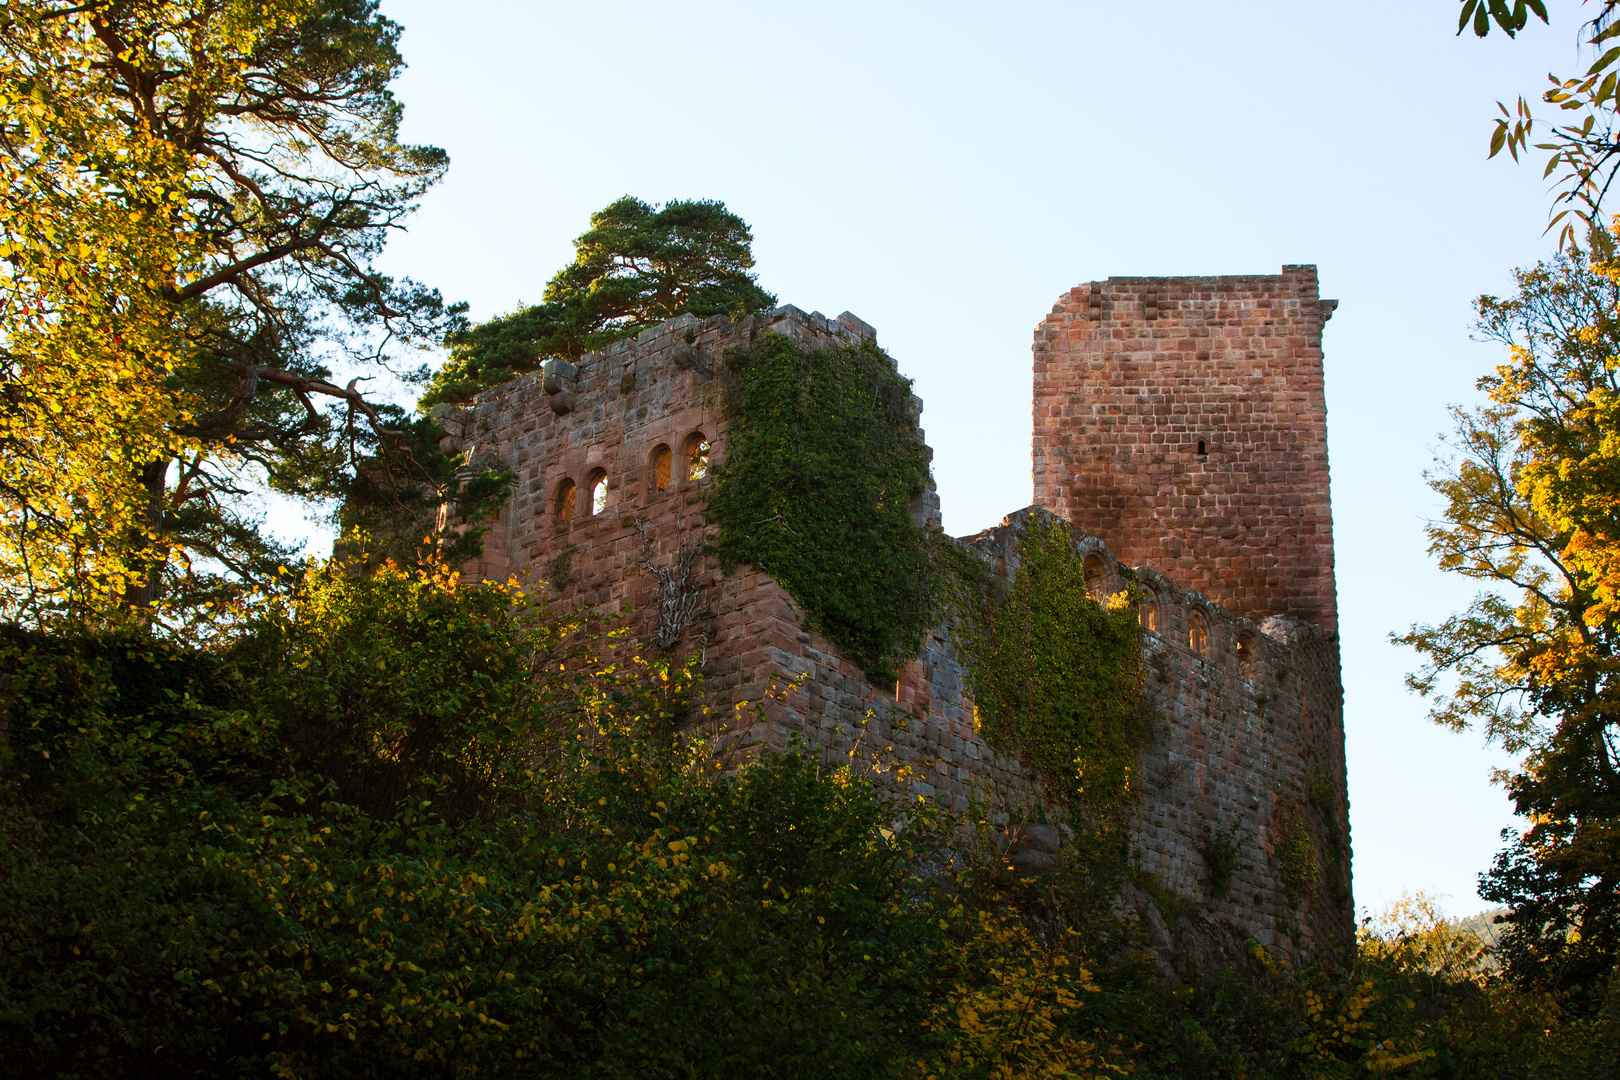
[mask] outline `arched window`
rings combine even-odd
[[[685,479],[689,481],[697,481],[705,479],[708,474],[710,445],[705,436],[699,432],[691,435],[686,441],[683,457],[685,462]]]
[[[1092,598],[1100,602],[1107,598],[1107,575],[1105,563],[1101,556],[1094,552],[1085,556],[1082,566],[1087,589]]]
[[[660,443],[649,456],[648,477],[649,490],[654,493],[667,490],[670,485],[672,474],[673,456],[668,446]]]
[[[1237,639],[1235,647],[1240,674],[1248,678],[1253,678],[1256,649],[1253,637],[1247,633],[1242,633]]]
[[[594,516],[603,513],[607,507],[608,488],[605,470],[596,470],[589,480],[587,485],[589,513]]]
[[[1160,632],[1162,628],[1159,607],[1153,593],[1144,590],[1139,601],[1139,616],[1143,629],[1156,633]]]
[[[564,479],[558,486],[554,499],[554,513],[557,521],[560,525],[571,522],[575,514],[577,497],[576,485],[572,479]]]
[[[1208,655],[1208,628],[1203,616],[1199,613],[1195,612],[1189,616],[1189,631],[1188,638],[1189,648],[1194,652],[1200,655]]]

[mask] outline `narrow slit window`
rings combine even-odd
[[[1236,653],[1240,674],[1252,679],[1254,672],[1255,646],[1253,637],[1245,633],[1237,639],[1236,646]]]
[[[589,500],[592,514],[597,515],[606,511],[607,503],[608,487],[605,474],[599,474],[591,482],[589,488]]]
[[[1161,629],[1159,608],[1155,598],[1150,594],[1145,594],[1141,600],[1139,610],[1141,624],[1144,629],[1157,634]]]
[[[650,471],[650,483],[651,489],[654,493],[664,491],[669,488],[672,476],[673,455],[667,446],[661,445],[652,452]]]
[[[554,501],[554,512],[558,523],[570,523],[575,513],[577,495],[576,486],[571,479],[565,479],[559,486]]]
[[[1206,444],[1205,440],[1199,440],[1197,444],[1197,454],[1200,456],[1206,456]]]
[[[1083,562],[1083,571],[1087,589],[1094,600],[1101,602],[1107,598],[1107,576],[1105,564],[1099,555],[1093,553],[1086,556]]]
[[[705,479],[708,473],[710,446],[709,442],[700,435],[696,435],[689,440],[686,458],[686,480],[697,481]]]

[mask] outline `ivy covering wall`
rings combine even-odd
[[[1009,588],[993,581],[979,560],[958,543],[912,524],[910,506],[929,481],[928,452],[917,433],[910,383],[876,344],[811,350],[782,335],[767,334],[749,348],[728,353],[730,431],[727,454],[706,513],[721,528],[717,548],[727,568],[748,563],[774,575],[804,611],[805,620],[861,665],[873,684],[883,685],[915,654],[926,630],[950,617],[967,665],[980,733],[996,749],[1018,755],[1044,779],[1053,798],[1094,812],[1121,806],[1131,791],[1133,771],[1149,730],[1140,712],[1141,654],[1137,610],[1126,594],[1102,604],[1088,592],[1085,569],[1067,523],[1036,524],[1023,540],[1017,577]]]
[[[1277,861],[1286,889],[1291,908],[1296,908],[1313,896],[1317,878],[1317,864],[1313,840],[1303,811],[1296,798],[1286,797],[1278,801],[1274,811],[1274,847]]]
[[[766,334],[750,348],[728,353],[730,427],[726,459],[707,507],[708,519],[720,526],[719,553],[727,568],[747,563],[772,573],[803,608],[808,622],[861,664],[874,684],[895,680],[898,667],[914,656],[935,612],[926,532],[912,523],[909,506],[929,482],[928,452],[916,430],[910,383],[876,344],[811,350],[780,334]]]
[[[976,573],[959,558],[957,579],[969,586],[960,592],[962,638],[977,729],[992,747],[1018,754],[1043,777],[1052,796],[1096,814],[1120,808],[1130,796],[1139,755],[1151,731],[1141,710],[1141,635],[1136,608],[1127,592],[1101,602],[1089,592],[1084,565],[1066,522],[1036,523],[1022,540],[1018,572],[1009,589],[991,581],[981,568]]]

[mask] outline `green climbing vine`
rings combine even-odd
[[[962,638],[978,730],[994,748],[1018,752],[1045,780],[1051,793],[1097,820],[1122,807],[1132,792],[1133,774],[1150,730],[1140,706],[1142,667],[1138,614],[1127,592],[1100,602],[1089,593],[1083,562],[1066,523],[1034,524],[1022,541],[1018,572],[1010,588],[995,583],[971,555],[955,557],[959,589]]]
[[[1240,859],[1250,835],[1239,820],[1223,829],[1205,818],[1201,823],[1200,851],[1206,864],[1207,874],[1201,881],[1209,896],[1217,900],[1225,898],[1228,894],[1232,877],[1239,871],[1248,868]]]
[[[772,573],[803,608],[808,622],[860,663],[874,682],[894,681],[899,666],[913,657],[935,614],[927,532],[911,523],[910,505],[929,483],[929,455],[916,430],[911,384],[875,344],[809,351],[783,335],[767,334],[749,348],[728,353],[730,429],[726,459],[707,507],[708,520],[719,525],[718,551],[727,567],[751,564]]]
[[[1341,908],[1349,908],[1351,899],[1350,883],[1346,869],[1347,862],[1345,849],[1347,841],[1339,819],[1335,786],[1319,764],[1312,762],[1307,789],[1309,804],[1316,810],[1326,851],[1323,860],[1324,875],[1329,891]]]
[[[1303,810],[1295,798],[1279,799],[1275,813],[1275,852],[1291,907],[1296,907],[1311,896],[1316,885],[1317,871],[1315,848]]]
[[[924,632],[949,613],[966,662],[979,731],[993,747],[1017,754],[1046,780],[1050,793],[1099,821],[1126,801],[1148,726],[1140,710],[1141,654],[1137,612],[1127,593],[1101,604],[1088,592],[1085,568],[1066,523],[1035,524],[1023,540],[1018,574],[1010,588],[992,581],[982,563],[962,545],[912,524],[910,507],[929,482],[928,452],[918,436],[910,383],[876,345],[811,350],[782,335],[767,334],[748,348],[727,353],[729,430],[727,455],[707,505],[707,518],[720,527],[717,548],[726,567],[750,564],[773,574],[805,612],[806,620],[862,665],[873,683],[893,680],[900,666],[915,656]]]

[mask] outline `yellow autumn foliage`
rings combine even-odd
[[[174,375],[189,362],[173,291],[200,272],[208,247],[191,203],[206,165],[174,135],[171,102],[205,91],[216,100],[240,91],[245,60],[267,34],[292,24],[312,6],[308,0],[165,0],[135,5],[138,40],[111,40],[107,25],[93,22],[95,5],[0,0],[0,448],[0,617],[38,624],[103,617],[151,570],[140,564],[154,537],[157,513],[140,472],[198,450],[182,432],[189,404]],[[108,84],[166,68],[171,76],[138,94],[109,94]]]
[[[1076,1036],[1074,1020],[1086,994],[1097,990],[1090,971],[1078,964],[1068,948],[1041,945],[1028,924],[1009,912],[980,910],[969,915],[970,925],[959,932],[972,955],[966,974],[936,1010],[929,1028],[951,1034],[950,1049],[923,1072],[931,1080],[970,1076],[990,1080],[1039,1080],[1043,1078],[1083,1078],[1118,1075],[1131,1070],[1100,1053],[1096,1044]]]

